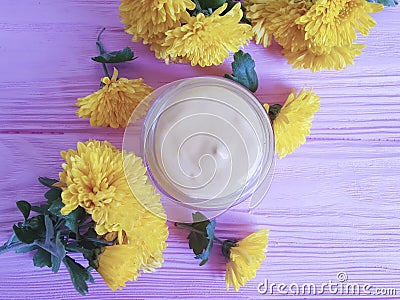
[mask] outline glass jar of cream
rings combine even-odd
[[[218,77],[196,77],[177,81],[164,86],[152,93],[148,100],[152,103],[142,125],[140,141],[142,158],[147,170],[149,178],[169,204],[163,203],[169,220],[188,222],[192,212],[200,211],[210,217],[217,215],[230,207],[250,198],[250,207],[254,207],[261,201],[271,182],[274,165],[274,136],[269,118],[263,107],[250,91],[233,81]],[[124,139],[124,145],[127,141],[128,127]]]

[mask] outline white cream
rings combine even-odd
[[[157,111],[153,110],[148,122],[154,125],[151,130],[145,132],[145,139],[151,139],[151,146],[145,146],[146,157],[154,178],[164,191],[174,198],[190,204],[203,207],[224,206],[229,206],[241,197],[240,193],[251,185],[248,181],[257,180],[263,168],[270,143],[266,141],[273,132],[266,130],[268,120],[266,115],[260,118],[260,106],[252,95],[244,89],[227,80],[214,78],[187,79],[183,85],[171,86],[159,97]],[[208,201],[199,202],[200,198]],[[253,101],[253,106],[248,103]]]

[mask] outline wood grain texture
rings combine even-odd
[[[261,86],[256,94],[265,103],[283,102],[292,88],[312,87],[321,97],[322,104],[313,124],[312,133],[306,144],[285,159],[277,161],[274,180],[264,202],[250,215],[244,203],[218,218],[217,233],[221,238],[242,237],[259,228],[267,226],[271,229],[268,256],[256,277],[237,293],[225,291],[224,274],[225,264],[217,246],[210,262],[201,268],[186,244],[186,232],[171,227],[164,266],[153,274],[145,274],[121,291],[111,293],[98,275],[86,299],[203,298],[274,298],[274,295],[259,295],[257,285],[267,279],[271,282],[319,284],[335,280],[338,272],[346,272],[351,283],[369,283],[375,288],[394,288],[400,296],[400,89],[399,36],[397,28],[399,12],[398,8],[387,8],[374,16],[379,25],[372,29],[369,37],[360,37],[359,41],[368,44],[362,56],[356,59],[355,65],[341,72],[327,71],[316,73],[292,69],[280,54],[277,44],[268,49],[252,44],[246,49],[255,58]],[[61,159],[58,151],[75,147],[77,141],[93,138],[109,140],[120,147],[124,130],[90,127],[89,122],[75,117],[75,100],[96,90],[102,70],[89,57],[96,55],[95,38],[100,29],[105,26],[104,42],[109,49],[119,49],[128,45],[132,47],[139,59],[119,66],[120,74],[129,78],[143,77],[146,83],[155,87],[182,78],[205,75],[221,75],[230,71],[231,57],[223,65],[203,69],[186,65],[167,65],[155,59],[147,46],[130,42],[130,36],[124,33],[118,15],[118,1],[71,0],[67,1],[2,0],[0,16],[0,143],[1,160],[0,165],[0,241],[4,241],[11,232],[11,224],[21,220],[14,201],[24,199],[40,204],[44,190],[37,182],[37,176],[56,177],[60,169]],[[54,276],[49,270],[33,268],[30,254],[8,253],[0,256],[0,299],[78,299],[64,267]]]

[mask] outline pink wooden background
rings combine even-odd
[[[181,298],[274,298],[257,292],[257,285],[267,279],[271,282],[320,284],[335,279],[338,272],[346,272],[350,283],[367,283],[376,288],[395,288],[400,296],[400,116],[399,9],[388,8],[374,16],[378,23],[368,38],[359,38],[368,45],[362,56],[356,59],[355,66],[340,72],[330,71],[313,74],[308,71],[292,69],[281,55],[277,44],[267,49],[252,44],[246,49],[256,60],[260,86],[256,94],[263,102],[282,102],[292,88],[313,87],[321,97],[321,109],[316,116],[308,142],[293,154],[277,162],[275,177],[267,197],[253,214],[249,215],[244,205],[237,207],[217,220],[217,235],[222,238],[242,237],[265,225],[271,229],[268,255],[257,276],[237,293],[224,290],[225,263],[216,246],[211,261],[201,268],[186,245],[186,232],[171,227],[163,268],[152,274],[145,274],[121,291],[112,293],[97,275],[86,299]],[[130,78],[143,77],[146,83],[156,87],[180,78],[203,75],[221,75],[230,71],[230,58],[224,65],[204,69],[187,65],[166,65],[154,58],[147,46],[131,42],[118,17],[118,1],[61,0],[2,0],[0,16],[0,185],[0,241],[4,242],[11,232],[12,224],[22,219],[14,201],[25,199],[35,203],[41,203],[44,190],[37,181],[38,176],[57,177],[62,162],[58,151],[75,147],[76,142],[90,138],[107,139],[120,147],[124,130],[92,128],[87,120],[79,119],[74,115],[76,98],[89,94],[98,88],[102,69],[89,58],[96,55],[95,38],[101,27],[107,27],[102,39],[109,50],[116,50],[129,45],[139,57],[136,61],[119,66],[120,75]],[[55,276],[47,269],[39,270],[33,266],[30,254],[16,254],[12,252],[0,256],[0,299],[73,299],[81,297],[73,290],[65,267]]]

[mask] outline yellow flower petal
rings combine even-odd
[[[315,72],[324,69],[334,69],[339,70],[345,68],[353,63],[355,56],[360,55],[363,45],[354,44],[357,30],[364,35],[368,35],[370,28],[377,24],[369,14],[382,10],[383,5],[361,0],[320,0],[316,1],[278,0],[246,0],[247,15],[252,21],[256,42],[268,46],[271,42],[271,35],[283,48],[283,54],[288,58],[288,62],[296,68],[308,68]]]
[[[131,153],[124,153],[106,141],[102,142],[91,140],[84,143],[79,142],[76,150],[62,151],[61,155],[65,161],[63,165],[63,170],[59,175],[63,187],[62,200],[65,206],[62,210],[62,214],[67,214],[79,206],[83,207],[91,216],[95,224],[95,231],[109,241],[115,241],[116,245],[105,247],[105,251],[99,256],[97,269],[111,289],[116,289],[125,285],[126,280],[136,280],[141,271],[146,272],[152,272],[156,268],[160,267],[163,261],[162,252],[167,247],[168,228],[166,224],[166,217],[160,201],[160,196],[155,193],[155,188],[149,184],[145,168],[140,158]],[[129,169],[125,175],[124,166]]]
[[[158,34],[163,33],[172,28],[180,26],[180,19],[188,15],[186,9],[194,10],[195,4],[189,0],[122,0],[119,10],[122,21],[125,25],[125,31],[128,33],[133,35],[133,41],[138,41],[142,39],[145,44],[149,43],[149,39]]]
[[[306,32],[305,37],[308,41],[310,39],[314,45],[321,47],[346,46],[351,45],[356,38],[356,34],[355,29],[364,35],[368,35],[370,29],[377,24],[369,14],[383,9],[383,5],[362,0],[317,0],[305,15],[298,18],[296,24],[304,26]]]
[[[239,23],[244,13],[240,10],[240,3],[237,3],[229,12],[223,16],[219,16],[226,7],[226,4],[214,11],[212,15],[206,16],[201,13],[194,17],[187,18],[187,24],[175,28],[167,31],[165,40],[162,46],[167,48],[166,53],[174,59],[181,59],[190,61],[192,65],[208,66],[221,64],[229,55],[229,51],[236,52],[240,46],[245,45],[252,35],[250,25]]]
[[[274,136],[275,134],[276,151],[279,157],[282,158],[291,153],[306,141],[306,136],[310,135],[310,129],[314,115],[320,108],[320,99],[311,89],[309,90],[302,89],[297,96],[295,90],[290,94],[281,110],[273,122]]]
[[[303,50],[291,51],[284,49],[282,51],[283,55],[288,59],[288,63],[292,64],[293,68],[303,69],[309,69],[313,72],[320,71],[324,69],[329,69],[341,70],[346,68],[350,65],[354,65],[354,57],[361,55],[362,51],[361,50],[366,46],[363,44],[352,44],[349,46],[338,46],[325,49],[318,54],[317,49],[313,49],[311,48]]]
[[[106,85],[96,92],[84,98],[78,98],[76,105],[80,108],[75,112],[79,117],[86,118],[90,118],[90,122],[91,126],[109,126],[115,128],[126,127],[131,116],[135,120],[145,115],[149,105],[142,101],[154,90],[142,82],[142,78],[131,80],[124,78],[118,78],[118,72],[115,67],[112,78],[104,77],[101,81]]]
[[[265,48],[270,45],[272,36],[283,47],[294,51],[306,47],[307,43],[304,37],[305,33],[303,27],[296,24],[295,21],[307,12],[312,5],[312,1],[275,0],[246,0],[245,3],[247,11],[245,16],[252,20],[253,28],[257,44],[263,44]]]
[[[239,291],[240,287],[245,285],[248,281],[256,276],[256,272],[260,267],[266,257],[265,253],[267,248],[269,229],[265,228],[254,233],[236,243],[236,246],[230,247],[230,259],[226,266],[226,288],[228,291],[230,286],[234,287],[235,291]]]
[[[138,260],[135,260],[135,254],[136,248],[132,245],[114,245],[112,246],[106,246],[103,253],[99,256],[97,272],[102,276],[104,280],[111,290],[115,291],[116,289],[120,289],[125,286],[127,281],[136,280],[139,274],[139,264]]]

